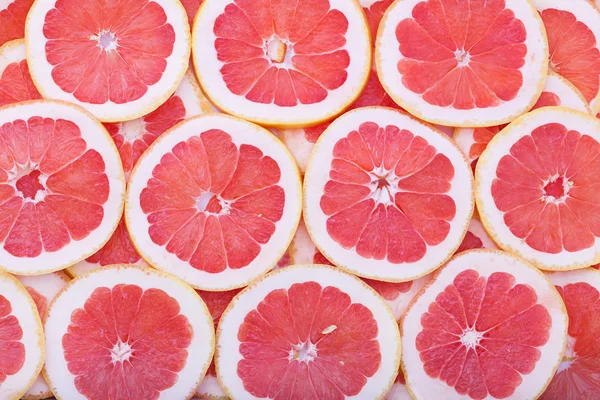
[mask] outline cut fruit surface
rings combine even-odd
[[[45,350],[43,329],[36,305],[25,287],[14,277],[0,271],[0,349],[3,355],[0,359],[0,398],[8,400],[19,400],[33,384],[41,370],[44,362],[44,354]]]
[[[25,30],[25,24],[28,12],[34,0],[8,0],[0,3],[0,46],[1,46],[10,41],[23,38]]]
[[[395,380],[400,358],[400,338],[396,322],[389,309],[376,293],[357,278],[331,267],[315,265],[303,265],[284,268],[270,273],[242,291],[232,302],[222,316],[218,329],[216,364],[218,378],[230,398],[293,398],[341,399],[350,398],[383,399]]]
[[[403,352],[402,366],[407,386],[414,399],[450,398],[489,399],[511,398],[534,399],[542,393],[552,378],[562,358],[566,341],[567,314],[559,295],[549,280],[536,268],[507,253],[491,250],[473,250],[457,255],[443,267],[409,307],[402,322]]]
[[[304,221],[313,240],[325,257],[341,268],[366,278],[390,281],[408,281],[427,274],[442,265],[458,248],[466,232],[473,210],[472,196],[464,196],[472,191],[472,175],[464,156],[449,138],[431,127],[395,110],[379,107],[367,107],[348,112],[333,122],[321,137],[315,148],[305,175]]]
[[[561,107],[543,107],[516,120],[494,137],[478,161],[476,172],[476,198],[481,220],[489,234],[500,247],[518,255],[542,269],[553,270],[564,270],[587,267],[600,261],[600,226],[599,183],[600,121],[592,116]]]
[[[597,319],[600,312],[600,272],[592,269],[584,269],[576,271],[550,273],[548,276],[559,292],[566,306],[569,318],[568,338],[566,352],[557,372],[552,381],[540,399],[545,400],[580,399],[592,399],[600,397],[600,383],[597,378],[600,373],[600,324]]]
[[[208,114],[185,121],[161,136],[140,159],[130,178],[126,210],[126,220],[134,245],[147,262],[153,266],[178,276],[196,288],[204,290],[226,290],[247,285],[249,281],[273,268],[286,251],[299,221],[301,210],[301,184],[298,171],[291,155],[280,141],[265,129],[240,119],[222,114]]]
[[[43,375],[59,399],[105,399],[109,398],[164,399],[191,398],[208,368],[214,349],[214,334],[212,320],[206,306],[195,291],[181,281],[160,271],[129,265],[117,265],[95,271],[72,281],[50,304],[45,322],[47,354]]]
[[[341,0],[307,0],[302,2],[271,0],[250,1],[246,0],[205,0],[199,11],[193,29],[193,59],[197,75],[204,91],[216,106],[229,113],[263,125],[282,127],[301,127],[325,121],[340,113],[355,100],[366,83],[371,67],[371,51],[369,29],[358,3]]]
[[[2,106],[23,101],[41,99],[41,97],[31,79],[26,59],[26,54],[25,41],[22,39],[10,41],[0,47],[0,106]]]
[[[467,1],[459,3],[451,0],[432,1],[426,0],[395,1],[381,20],[376,43],[376,63],[379,77],[385,89],[396,102],[414,115],[424,120],[443,125],[473,127],[489,126],[508,122],[532,107],[542,90],[548,67],[548,47],[542,21],[530,2],[519,0]]]
[[[77,0],[52,0],[35,3],[31,8],[26,25],[27,58],[33,81],[44,97],[72,102],[82,106],[104,122],[126,121],[138,118],[154,110],[166,101],[175,91],[186,71],[190,54],[190,33],[187,14],[178,0],[119,0],[112,2],[81,2]]]
[[[480,221],[474,217],[471,221],[468,228],[467,232],[461,244],[455,253],[459,253],[468,250],[485,248],[488,249],[495,249],[497,248],[494,242],[488,235]]]
[[[32,275],[50,272],[62,269],[89,256],[102,247],[109,238],[116,227],[122,212],[125,187],[124,177],[117,149],[102,125],[82,108],[66,103],[46,100],[25,102],[0,108],[0,218],[0,267],[15,274]]]
[[[189,24],[191,29],[193,24],[195,15],[196,15],[200,5],[202,2],[202,0],[181,0],[181,2],[186,12],[188,19]]]

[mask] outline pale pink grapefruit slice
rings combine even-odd
[[[287,127],[304,127],[328,120],[340,113],[358,97],[368,78],[371,64],[371,48],[368,26],[358,2],[342,0],[269,1],[227,0],[205,0],[199,10],[193,28],[193,61],[199,81],[205,93],[216,106],[229,113],[266,126]]]
[[[44,361],[45,349],[43,329],[36,305],[24,286],[14,277],[0,271],[0,351],[2,355],[0,359],[0,398],[8,400],[19,400],[33,384],[41,370]]]
[[[409,307],[402,322],[403,348],[402,367],[408,388],[414,399],[440,399],[451,398],[490,399],[512,398],[535,399],[542,393],[554,375],[562,358],[566,341],[567,315],[559,294],[544,274],[532,266],[506,253],[492,250],[472,250],[457,255],[443,267]]]
[[[545,400],[580,399],[592,399],[600,397],[600,383],[597,378],[600,373],[600,324],[597,319],[600,312],[600,272],[593,269],[583,269],[576,271],[550,273],[549,278],[556,287],[565,303],[569,318],[568,336],[566,352],[557,372],[552,381],[540,399]]]
[[[301,184],[298,170],[290,153],[275,136],[263,128],[240,119],[222,114],[208,114],[187,120],[159,137],[139,161],[130,178],[126,209],[126,222],[135,247],[149,264],[179,277],[196,288],[204,290],[226,290],[247,285],[249,281],[273,268],[286,250],[296,229],[301,214]]]
[[[2,106],[23,101],[41,99],[41,96],[37,90],[31,79],[26,59],[26,49],[24,39],[9,41],[0,47],[0,106]]]
[[[25,31],[25,23],[30,8],[34,1],[35,0],[10,0],[0,3],[0,46],[1,46],[10,41],[23,38]]]
[[[599,200],[600,140],[600,121],[592,116],[562,107],[543,107],[516,120],[494,137],[478,161],[476,172],[476,198],[481,220],[487,231],[499,247],[518,255],[542,269],[553,270],[563,270],[587,267],[600,261],[600,209]]]
[[[115,229],[122,213],[125,190],[125,181],[117,149],[103,126],[85,110],[75,105],[61,102],[44,100],[21,103],[0,108],[0,217],[0,268],[16,274],[29,275],[46,273],[65,268],[89,256],[102,247]]]
[[[138,118],[156,109],[174,93],[187,70],[190,53],[190,30],[187,16],[181,3],[176,0],[120,0],[108,2],[83,2],[76,0],[53,0],[33,3],[27,19],[26,34],[28,63],[33,80],[39,91],[46,98],[69,101],[82,106],[104,122],[126,121]]]
[[[430,273],[450,258],[459,246],[465,234],[473,212],[472,187],[472,174],[464,156],[451,139],[431,127],[393,109],[380,107],[366,107],[348,112],[333,122],[317,142],[305,175],[304,220],[312,239],[323,255],[337,266],[365,278],[397,282],[412,280]]]
[[[385,89],[396,102],[414,115],[426,121],[443,125],[471,127],[491,126],[508,122],[532,107],[541,93],[548,66],[548,47],[542,21],[529,1],[518,0],[466,1],[443,0],[439,1],[411,0],[395,2],[387,11],[380,24],[376,45],[376,63],[379,77]]]
[[[400,338],[396,321],[389,309],[378,295],[362,281],[335,268],[317,265],[292,266],[275,271],[256,281],[237,295],[222,316],[218,327],[217,338],[216,370],[219,381],[230,398],[344,399],[349,398],[384,399],[396,376],[400,359]]]
[[[206,306],[196,292],[183,282],[161,271],[129,265],[117,265],[99,269],[71,281],[50,304],[45,321],[47,356],[43,374],[58,399],[118,399],[184,399],[191,398],[209,366],[214,350],[214,334],[212,320]]]

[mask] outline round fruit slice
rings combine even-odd
[[[497,248],[494,242],[488,235],[480,221],[474,217],[471,221],[468,228],[467,232],[463,240],[456,253],[459,253],[467,250],[484,248],[491,249],[495,249]]]
[[[41,96],[36,89],[30,76],[27,64],[25,42],[23,39],[10,41],[0,47],[0,106],[19,102],[29,100],[41,99]]]
[[[473,212],[472,187],[472,175],[464,156],[450,139],[428,125],[417,121],[407,115],[388,108],[368,107],[348,112],[332,123],[316,145],[305,175],[304,221],[313,240],[322,253],[337,266],[363,277],[389,281],[408,281],[427,274],[442,265],[458,248],[465,234]]]
[[[276,1],[222,0],[205,0],[199,10],[193,29],[193,57],[196,73],[206,94],[217,107],[229,113],[267,126],[300,127],[325,121],[340,113],[354,101],[366,83],[371,67],[371,51],[369,31],[364,15],[357,2],[344,0],[280,0]]]
[[[556,371],[562,358],[566,340],[567,314],[559,295],[550,282],[539,270],[509,254],[492,250],[472,250],[457,255],[442,269],[409,307],[402,322],[403,352],[402,366],[408,388],[414,399],[429,399],[464,398],[475,399],[508,398],[535,399],[542,393]]]
[[[176,0],[120,0],[109,2],[82,2],[78,0],[51,0],[34,3],[28,16],[26,28],[27,58],[33,81],[44,97],[72,102],[84,107],[103,122],[125,121],[138,118],[156,109],[173,94],[187,70],[190,53],[190,32],[187,16],[180,2]]]
[[[549,71],[543,92],[532,110],[547,106],[562,106],[586,113],[591,113],[586,100],[576,87],[564,78],[554,72]],[[458,145],[468,158],[474,169],[477,160],[491,139],[507,125],[481,128],[457,128],[454,133],[454,139]]]
[[[208,368],[214,349],[214,334],[212,320],[206,306],[195,291],[179,280],[160,271],[129,265],[118,265],[97,270],[72,281],[50,304],[45,321],[47,352],[44,377],[59,399],[114,399],[121,398],[144,399],[176,399],[191,398]]]
[[[13,0],[0,3],[0,47],[9,41],[23,38],[24,36],[26,18],[30,8],[34,1],[35,0]]]
[[[249,281],[273,268],[286,251],[299,221],[301,210],[301,184],[298,171],[291,155],[280,141],[263,128],[240,119],[222,114],[211,114],[193,118],[178,125],[160,137],[140,159],[130,178],[126,210],[126,221],[135,247],[149,264],[179,277],[196,288],[204,290],[226,290],[247,285]]]
[[[541,93],[548,68],[548,47],[541,19],[530,3],[522,0],[493,0],[489,1],[469,0],[460,3],[453,0],[428,1],[422,0],[396,1],[382,18],[377,38],[376,61],[379,77],[385,89],[399,105],[421,119],[443,125],[473,127],[491,126],[510,121],[532,107]]]
[[[590,2],[586,0],[574,0],[565,2],[560,0],[533,0],[533,3],[541,15],[547,33],[550,55],[550,69],[558,73],[567,79],[577,87],[589,103],[594,114],[600,110],[600,11]]]
[[[357,278],[330,267],[314,265],[288,267],[272,272],[237,295],[222,316],[218,329],[216,364],[217,375],[226,393],[232,398],[256,398],[323,399],[342,399],[349,398],[382,399],[390,389],[396,376],[400,359],[400,338],[397,324],[389,309],[375,292]]]
[[[54,272],[49,274],[34,276],[16,276],[25,287],[27,291],[35,302],[40,319],[44,319],[48,306],[61,289],[62,289],[68,284],[69,280],[68,276],[62,272]],[[54,396],[48,385],[40,373],[35,381],[22,398],[24,400],[33,400],[50,398]]]
[[[16,278],[0,271],[0,350],[2,354],[0,361],[0,398],[8,400],[18,400],[26,393],[29,387],[33,384],[41,370],[44,360],[44,337],[42,324],[34,302],[24,286]]]
[[[481,220],[489,234],[500,247],[518,255],[542,269],[561,270],[587,267],[600,261],[600,208],[598,195],[600,162],[600,121],[594,117],[565,108],[555,107],[544,107],[519,118],[494,137],[479,159],[476,171],[476,197]]]
[[[87,257],[102,247],[110,237],[117,225],[122,212],[125,187],[124,177],[118,153],[109,135],[99,122],[81,108],[67,103],[52,101],[30,101],[0,108],[0,218],[0,268],[16,274],[31,275],[46,273],[62,269]]]

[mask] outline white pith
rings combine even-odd
[[[331,267],[312,265],[297,265],[277,270],[267,275],[261,280],[254,283],[237,295],[222,316],[219,325],[217,335],[217,344],[216,367],[220,383],[231,398],[248,398],[248,394],[236,372],[238,362],[243,358],[239,351],[238,329],[248,312],[255,309],[268,293],[277,289],[289,289],[292,284],[313,281],[318,283],[324,288],[328,286],[336,287],[350,296],[352,303],[360,303],[369,308],[378,324],[377,338],[381,351],[381,366],[374,375],[369,378],[359,394],[345,398],[350,399],[383,399],[396,378],[400,354],[400,338],[396,322],[389,309],[375,292],[358,279]]]
[[[46,364],[44,368],[44,376],[58,398],[73,400],[85,398],[75,387],[73,374],[69,372],[63,351],[62,339],[71,321],[71,314],[75,310],[83,307],[86,301],[95,289],[99,287],[111,288],[120,284],[136,285],[145,290],[153,288],[162,290],[177,301],[180,307],[180,314],[186,317],[193,330],[192,340],[187,350],[187,361],[184,367],[178,374],[178,379],[174,385],[160,393],[159,399],[167,399],[190,398],[200,383],[209,366],[214,351],[214,337],[213,322],[206,306],[194,290],[179,280],[162,272],[147,268],[125,265],[117,265],[94,271],[72,281],[54,300],[49,307],[45,324],[46,338],[48,345]]]
[[[421,318],[440,293],[446,289],[461,272],[470,269],[477,271],[480,276],[487,277],[494,273],[503,272],[513,275],[517,284],[526,284],[534,289],[538,298],[538,302],[546,308],[552,320],[552,325],[548,342],[539,348],[541,356],[535,365],[535,369],[529,374],[521,376],[522,382],[510,397],[516,399],[534,399],[540,395],[552,378],[563,356],[567,330],[567,316],[564,304],[551,282],[536,268],[507,253],[493,250],[472,250],[457,255],[446,264],[410,306],[401,324],[403,339],[403,356],[402,365],[408,388],[415,400],[426,399],[470,399],[465,395],[459,395],[454,388],[437,378],[432,378],[425,373],[419,352],[416,347],[416,337],[422,329]],[[495,399],[490,394],[485,399]]]
[[[1,46],[0,47],[0,77],[3,73],[7,66],[13,63],[22,61],[26,59],[25,43],[24,39],[19,39],[10,41]]]
[[[545,107],[527,114],[517,119],[501,132],[494,137],[479,159],[476,171],[476,180],[475,191],[479,213],[483,224],[490,235],[501,248],[514,253],[545,270],[562,270],[586,267],[600,262],[600,239],[596,238],[592,247],[575,252],[569,252],[564,250],[557,254],[552,254],[539,251],[532,248],[522,239],[515,236],[504,222],[504,213],[497,209],[491,193],[491,186],[496,176],[496,168],[501,158],[509,153],[511,146],[524,136],[529,134],[538,127],[550,123],[559,123],[563,125],[569,130],[576,130],[582,135],[588,135],[600,143],[600,120],[588,115],[562,107]]]
[[[304,174],[311,154],[316,143],[309,142],[306,138],[304,129],[300,128],[296,128],[294,129],[285,129],[281,130],[281,140],[288,148],[293,155],[298,166],[301,172]]]

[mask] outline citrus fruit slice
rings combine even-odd
[[[30,76],[26,60],[26,51],[24,39],[9,41],[0,47],[0,106],[19,102],[29,100],[41,99],[41,96],[36,89]]]
[[[467,250],[484,248],[491,249],[495,249],[497,248],[492,239],[488,235],[480,221],[474,217],[471,221],[468,228],[467,232],[463,240],[456,253],[459,253]]]
[[[58,293],[61,290],[66,286],[69,281],[68,276],[62,272],[54,272],[49,274],[34,276],[17,276],[17,279],[23,284],[35,303],[40,319],[43,321],[49,304]],[[22,397],[23,400],[32,400],[45,399],[53,397],[53,393],[44,379],[41,372],[33,384]]]
[[[126,209],[126,221],[135,247],[149,264],[179,277],[196,288],[204,290],[226,290],[247,285],[249,281],[273,268],[286,251],[299,221],[301,210],[301,184],[298,171],[291,155],[280,141],[265,129],[240,119],[222,114],[208,114],[187,120],[160,136],[139,161],[130,178]]]
[[[388,9],[381,22],[377,36],[376,63],[379,76],[384,88],[397,103],[414,115],[429,122],[452,126],[479,127],[491,126],[510,121],[532,107],[541,93],[548,67],[548,47],[542,21],[530,2],[521,0],[464,1],[459,3],[453,0],[427,1],[423,0],[397,1]]]
[[[190,53],[190,32],[187,16],[180,2],[176,0],[118,0],[110,2],[82,2],[78,0],[52,0],[34,3],[28,15],[26,28],[27,58],[33,81],[44,97],[72,102],[84,107],[102,121],[107,122],[126,121],[138,118],[156,109],[173,94],[187,70]]]
[[[34,0],[13,0],[0,3],[0,46],[4,45],[7,41],[24,38],[25,24],[28,12]]]
[[[0,268],[16,274],[29,275],[40,274],[62,269],[87,257],[102,247],[116,227],[122,212],[125,187],[124,177],[117,150],[103,126],[82,108],[68,103],[42,100],[6,106],[0,109],[0,238]]]
[[[47,357],[43,372],[46,380],[59,399],[106,399],[110,398],[161,399],[191,398],[209,366],[214,349],[214,334],[212,320],[206,306],[195,291],[181,281],[160,271],[129,265],[117,265],[97,270],[73,280],[58,295],[49,306],[45,322]]]
[[[591,109],[595,113],[600,110],[600,11],[590,2],[586,0],[574,0],[565,2],[560,0],[532,0],[541,16],[547,33],[550,57],[550,69],[560,74],[576,86],[590,104]]]
[[[0,398],[8,400],[18,400],[25,394],[40,372],[44,361],[44,336],[41,321],[37,311],[36,305],[24,286],[14,277],[0,271],[0,351],[2,355],[0,359]]]
[[[600,261],[600,243],[597,239],[600,235],[600,206],[598,202],[598,173],[600,166],[600,121],[592,116],[561,107],[544,107],[520,117],[494,137],[478,161],[476,172],[476,191],[477,205],[483,225],[499,247],[518,255],[542,269],[561,270],[587,267]]]
[[[509,254],[493,250],[473,250],[457,255],[443,267],[409,307],[402,322],[403,352],[402,365],[407,385],[414,399],[453,398],[487,399],[512,398],[535,399],[542,393],[552,378],[562,358],[566,340],[567,314],[559,295],[550,282],[539,270]]]
[[[270,273],[239,293],[222,315],[217,334],[216,371],[222,386],[230,398],[291,398],[342,399],[347,398],[382,399],[392,386],[400,362],[400,338],[397,324],[389,309],[376,293],[360,280],[332,267],[313,265],[303,265],[284,268]]]
[[[366,107],[348,112],[333,122],[319,140],[314,150],[305,175],[304,221],[313,240],[321,252],[338,267],[367,278],[390,281],[408,281],[427,274],[442,265],[458,248],[465,234],[473,212],[472,187],[472,175],[464,156],[451,139],[431,127],[395,110],[379,107]]]
[[[600,272],[593,269],[584,269],[575,271],[550,273],[548,276],[559,292],[566,306],[569,318],[568,337],[565,355],[554,378],[540,399],[545,400],[576,399],[591,399],[600,397],[600,382],[596,379],[600,371],[600,325],[597,320],[600,310]]]
[[[187,15],[190,28],[192,27],[194,21],[195,15],[196,15],[200,5],[202,2],[202,0],[181,0],[181,2],[185,10]]]
[[[402,370],[400,370],[398,375],[386,399],[387,400],[412,400],[412,398],[406,387],[406,384]]]
[[[586,100],[576,87],[564,78],[554,72],[549,71],[543,92],[532,110],[547,106],[562,106],[586,113],[591,113]],[[476,128],[457,128],[454,132],[453,138],[475,168],[477,160],[491,139],[507,125],[498,125],[500,126]]]
[[[358,97],[368,78],[371,64],[371,51],[369,31],[364,15],[357,2],[342,0],[269,1],[227,0],[205,0],[198,12],[193,29],[193,59],[197,75],[204,91],[216,106],[229,113],[263,125],[283,127],[301,127],[325,121],[340,113]]]

